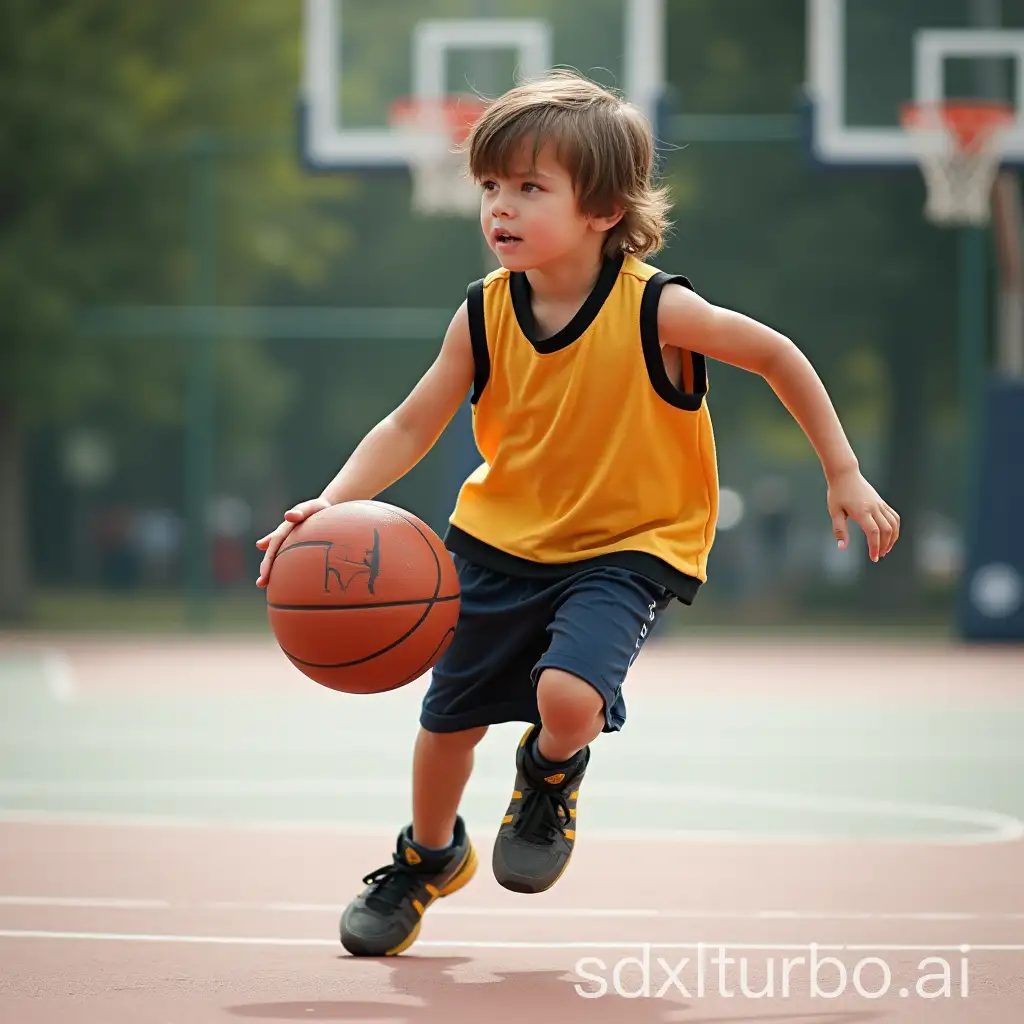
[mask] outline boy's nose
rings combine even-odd
[[[491,214],[493,217],[505,219],[514,216],[515,211],[513,204],[509,202],[508,198],[500,195],[493,199],[490,209]]]

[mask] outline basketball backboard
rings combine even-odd
[[[806,92],[811,118],[812,156],[825,166],[918,166],[918,154],[913,138],[900,125],[900,110],[906,103],[932,103],[958,99],[1006,100],[1016,109],[1016,118],[1002,138],[1004,164],[1024,166],[1024,0],[807,0],[807,61]]]
[[[553,66],[570,66],[623,93],[646,112],[653,123],[664,80],[664,0],[304,0],[304,70],[301,117],[303,159],[312,170],[403,169],[415,160],[416,137],[389,121],[393,104],[407,98],[419,101],[455,94],[495,96],[520,80],[542,74]]]

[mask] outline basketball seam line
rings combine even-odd
[[[277,610],[328,611],[342,611],[378,608],[396,607],[447,602],[460,599],[461,594],[439,597],[427,597],[409,600],[382,602],[371,602],[343,605],[302,604],[287,604],[267,602],[267,607]]]

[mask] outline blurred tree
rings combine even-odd
[[[165,0],[127,5],[111,0],[8,0],[0,45],[0,295],[0,618],[17,618],[25,612],[29,591],[25,511],[24,473],[27,432],[40,423],[59,423],[91,411],[116,428],[121,446],[140,442],[130,423],[182,424],[184,345],[149,342],[87,343],[75,337],[75,317],[82,304],[101,302],[182,303],[196,272],[188,239],[189,157],[197,136],[227,145],[225,160],[244,156],[245,170],[223,163],[215,181],[218,223],[211,226],[221,254],[231,254],[232,275],[207,282],[218,301],[245,302],[271,278],[311,284],[321,276],[327,257],[348,244],[343,225],[318,216],[317,200],[345,194],[346,184],[338,179],[309,180],[297,165],[290,139],[299,62],[300,14],[298,6],[263,0],[242,4],[221,0],[189,5]],[[254,345],[223,345],[218,363],[222,437],[251,447],[266,439],[286,396],[286,383]]]

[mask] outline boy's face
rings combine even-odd
[[[507,177],[491,176],[482,180],[481,227],[487,242],[505,269],[523,271],[540,267],[575,253],[596,235],[601,237],[615,219],[596,219],[581,214],[578,210],[573,180],[567,170],[558,162],[554,146],[546,143],[533,163],[533,146],[528,141],[523,146]]]

